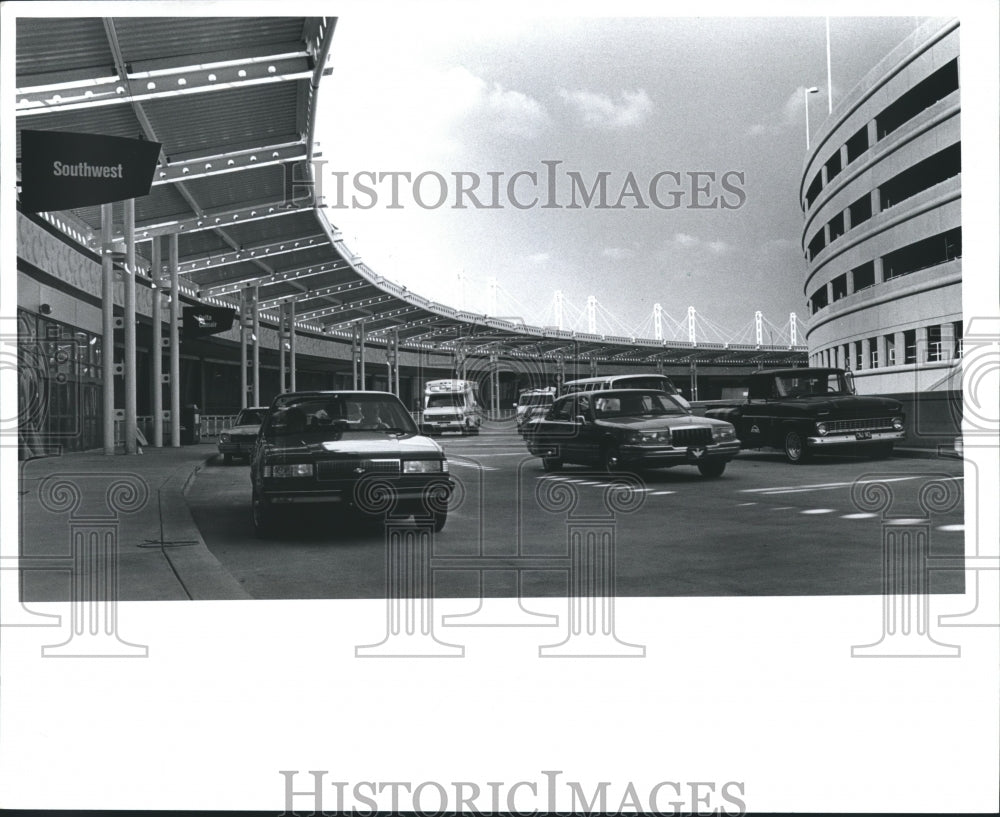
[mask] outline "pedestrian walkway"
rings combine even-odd
[[[216,451],[214,444],[203,444],[173,448],[143,448],[144,454],[107,456],[100,453],[71,453],[20,462],[20,563],[22,578],[22,601],[162,600],[216,600],[249,598],[247,593],[208,550],[190,514],[185,496],[195,474]],[[14,556],[13,543],[4,539],[4,556]]]

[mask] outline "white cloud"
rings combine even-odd
[[[530,138],[538,135],[545,126],[549,118],[543,106],[535,99],[521,92],[504,89],[500,84],[495,84],[486,101],[489,111],[495,115],[495,123],[498,129],[511,135]]]
[[[528,255],[528,260],[533,263],[538,264],[542,264],[548,261],[550,257],[549,253],[543,252]]]
[[[780,110],[768,123],[755,123],[747,128],[746,133],[751,136],[774,135],[793,127],[805,128],[806,86],[799,86],[787,97]],[[822,121],[817,112],[819,107],[826,107],[826,89],[821,89],[817,94],[809,94],[810,99],[809,103],[812,122],[818,123]],[[822,103],[815,110],[811,107],[818,102]]]
[[[717,256],[727,254],[732,248],[727,242],[720,240],[705,241],[695,236],[684,233],[677,233],[667,241],[667,248],[674,250],[683,250],[708,253]]]
[[[613,260],[622,260],[630,258],[634,256],[634,251],[628,248],[612,247],[605,247],[602,252],[603,257]]]
[[[558,95],[581,115],[584,125],[601,129],[618,130],[637,126],[644,122],[653,109],[652,102],[645,90],[631,91],[622,91],[618,103],[607,95],[583,90],[571,91],[560,89]]]

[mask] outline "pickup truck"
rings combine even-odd
[[[798,464],[808,461],[818,451],[832,452],[852,447],[862,447],[875,457],[890,456],[895,442],[905,438],[905,418],[900,402],[888,398],[856,395],[850,371],[833,368],[794,368],[757,371],[750,376],[746,402],[733,406],[714,406],[706,410],[705,416],[732,422],[743,448],[775,447],[782,450],[788,462]]]

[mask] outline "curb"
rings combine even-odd
[[[185,474],[186,466],[178,467],[157,489],[162,535],[161,552],[191,600],[243,600],[251,598],[240,583],[225,569],[207,547],[194,520],[186,499],[188,489],[208,457],[199,462]]]

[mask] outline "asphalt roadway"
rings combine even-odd
[[[435,597],[557,597],[580,594],[567,567],[570,541],[579,536],[603,543],[601,552],[611,561],[600,574],[613,581],[616,596],[792,596],[878,594],[884,589],[883,541],[898,540],[901,529],[927,531],[931,558],[963,556],[962,462],[958,460],[896,457],[882,461],[850,456],[823,456],[806,465],[790,466],[779,453],[743,451],[720,479],[703,479],[692,466],[650,471],[623,487],[623,480],[573,465],[547,475],[516,433],[509,431],[466,437],[441,437],[458,487],[446,527],[430,541],[430,575]],[[208,549],[250,597],[265,599],[385,598],[389,589],[387,533],[380,522],[315,507],[294,510],[272,539],[256,539],[251,528],[249,467],[245,464],[223,465],[220,456],[207,460],[186,493],[191,513]],[[962,593],[965,573],[954,569],[930,571],[930,593]]]

